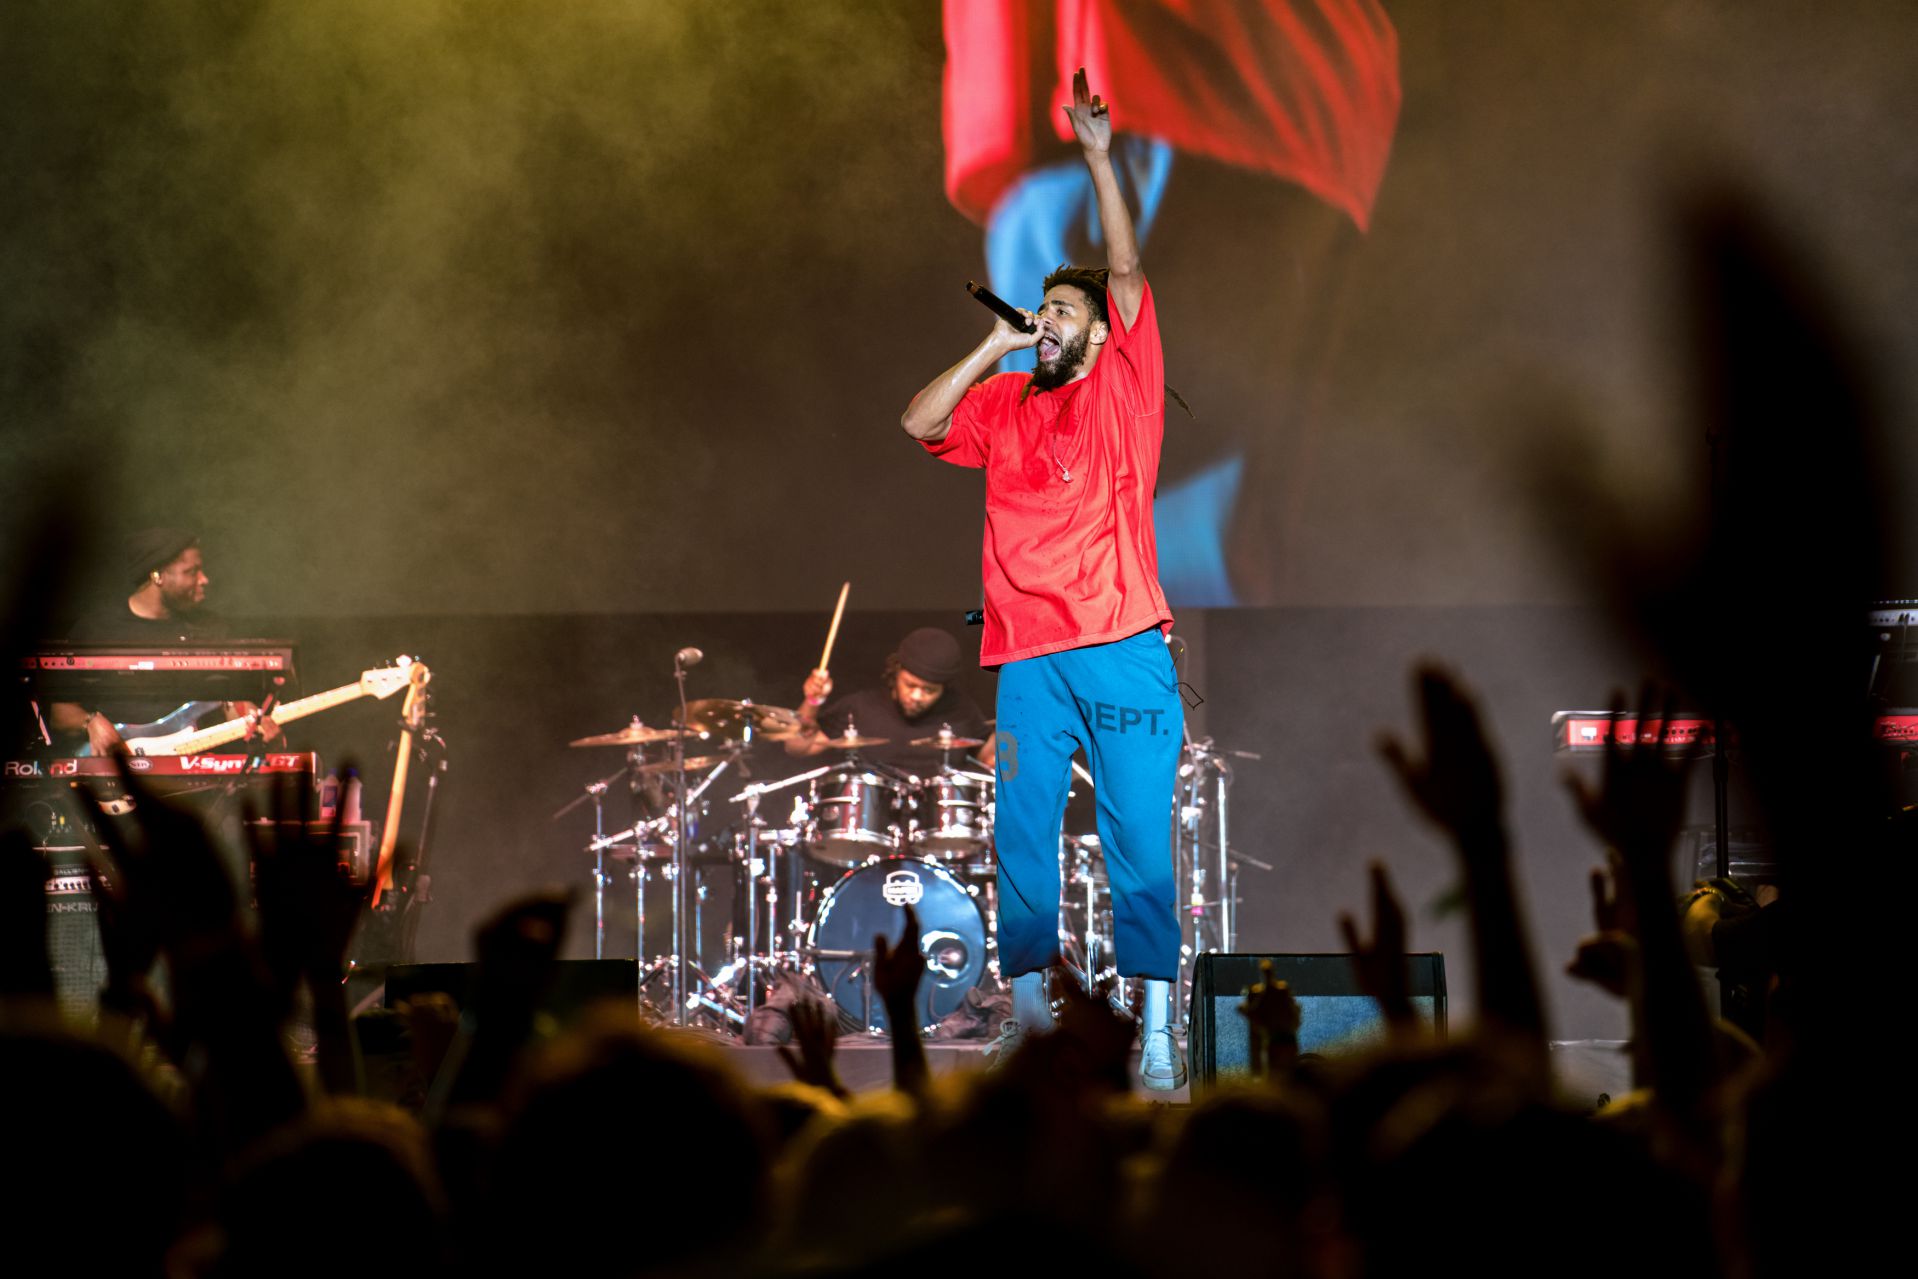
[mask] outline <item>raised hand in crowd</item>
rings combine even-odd
[[[1361,935],[1356,921],[1350,913],[1341,913],[1337,921],[1361,990],[1377,1002],[1389,1030],[1396,1032],[1417,1029],[1418,1019],[1411,1000],[1406,940],[1407,934],[1404,912],[1383,863],[1375,860],[1368,866],[1371,895],[1372,934],[1369,940]]]
[[[1641,695],[1635,741],[1608,742],[1597,787],[1569,772],[1565,782],[1587,827],[1618,854],[1619,911],[1635,923],[1637,962],[1627,970],[1646,1077],[1661,1108],[1687,1122],[1700,1123],[1716,1071],[1711,1024],[1699,983],[1686,952],[1669,862],[1684,817],[1687,759],[1667,749],[1664,727],[1673,718],[1675,699],[1647,684]],[[1612,700],[1615,718],[1625,710],[1622,693]]]
[[[280,1042],[282,1012],[261,956],[240,919],[236,889],[204,825],[191,814],[165,803],[143,785],[125,752],[116,752],[120,788],[132,811],[102,820],[99,831],[110,865],[103,872],[119,889],[102,896],[110,899],[108,931],[120,934],[109,944],[127,967],[140,962],[150,936],[167,958],[172,993],[174,1051],[194,1090],[202,1137],[217,1151],[234,1152],[304,1109],[305,1095]],[[97,795],[85,789],[90,810],[101,811]],[[130,971],[111,984],[138,979]]]
[[[1665,863],[1683,822],[1689,761],[1685,754],[1668,751],[1664,726],[1675,716],[1676,698],[1647,684],[1641,692],[1634,742],[1610,741],[1603,755],[1600,780],[1596,788],[1575,772],[1567,772],[1565,782],[1587,827],[1619,856],[1624,888],[1635,889],[1634,875],[1649,868],[1660,878],[1670,875]],[[1624,694],[1614,694],[1611,707],[1614,718],[1625,715]],[[1624,908],[1638,905],[1635,896]]]
[[[1593,869],[1588,881],[1593,903],[1594,931],[1580,940],[1566,970],[1569,975],[1597,986],[1617,998],[1628,998],[1633,972],[1638,961],[1636,937],[1626,896],[1617,887],[1620,871],[1615,858],[1611,858],[1608,867]]]
[[[1298,1058],[1298,1033],[1301,1021],[1300,1009],[1286,982],[1276,979],[1272,960],[1260,961],[1261,980],[1248,988],[1237,1010],[1246,1020],[1251,1034],[1255,1072],[1270,1080],[1277,1081],[1290,1072]]]
[[[323,831],[315,832],[313,788],[294,779],[283,779],[271,790],[270,821],[261,823],[249,803],[244,811],[259,914],[261,948],[281,1006],[290,1009],[299,984],[306,983],[311,999],[321,1075],[330,1092],[360,1092],[363,1077],[350,1026],[343,988],[346,951],[370,895],[371,877],[356,883],[346,874],[339,857],[344,807],[337,809],[332,822]],[[352,775],[355,769],[348,763],[341,774]]]
[[[548,889],[528,893],[507,903],[481,923],[475,934],[477,957],[476,987],[462,1017],[461,1029],[444,1058],[429,1101],[429,1109],[437,1119],[447,1107],[490,1103],[499,1097],[532,1032],[537,1011],[554,978],[567,920],[576,896],[572,890]]]
[[[1390,732],[1381,735],[1377,748],[1418,810],[1447,833],[1460,860],[1463,894],[1470,907],[1478,998],[1483,1019],[1518,1039],[1542,1084],[1546,1050],[1543,1005],[1519,910],[1504,822],[1501,774],[1473,699],[1454,676],[1433,663],[1422,663],[1414,673],[1414,693],[1420,716],[1420,740],[1415,749]]]
[[[1051,969],[1048,988],[1060,1003],[1053,1032],[1029,1036],[1014,1058],[1016,1072],[1026,1079],[1039,1079],[1043,1088],[1077,1094],[1090,1087],[1122,1093],[1130,1089],[1130,1052],[1139,1032],[1136,1024],[1113,1006],[1109,985],[1102,983],[1095,992],[1085,991],[1078,973],[1062,964]]]
[[[1380,734],[1377,748],[1413,802],[1425,816],[1459,842],[1463,854],[1504,857],[1504,848],[1487,846],[1485,836],[1503,831],[1503,790],[1498,763],[1484,733],[1474,701],[1456,677],[1435,663],[1419,664],[1414,673],[1414,696],[1419,715],[1419,739],[1411,746],[1389,730]]]
[[[139,913],[160,948],[172,958],[182,951],[187,959],[237,946],[245,940],[236,889],[202,821],[186,809],[169,804],[147,789],[131,765],[127,751],[113,751],[123,798],[108,805],[93,787],[80,786],[90,812],[103,814],[96,823],[112,872],[117,869],[122,899],[128,909]]]
[[[872,979],[886,1013],[891,1032],[895,1088],[915,1096],[923,1094],[930,1076],[921,1036],[918,993],[926,971],[926,961],[920,946],[921,929],[915,908],[909,904],[903,907],[904,925],[898,946],[890,945],[882,933],[873,940]]]
[[[842,1099],[851,1095],[838,1077],[834,1063],[834,1052],[838,1030],[835,1016],[828,1004],[816,998],[802,997],[793,1003],[789,1011],[794,1043],[777,1045],[778,1054],[798,1081],[823,1089]]]
[[[129,1030],[164,1036],[160,1007],[154,999],[150,976],[160,948],[153,920],[130,903],[121,874],[109,875],[90,862],[88,875],[107,978],[99,994],[102,1011],[117,1014]]]

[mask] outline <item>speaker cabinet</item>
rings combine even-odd
[[[97,907],[91,889],[86,848],[72,845],[39,846],[51,872],[46,886],[47,946],[57,998],[63,1010],[72,1016],[84,1016],[96,1008],[107,971],[98,925]]]
[[[1346,1052],[1382,1042],[1385,1028],[1377,1003],[1360,991],[1350,957],[1344,953],[1294,954],[1206,954],[1197,957],[1192,984],[1189,1049],[1191,1081],[1195,1092],[1236,1077],[1251,1077],[1252,1061],[1250,1031],[1238,1008],[1246,990],[1261,979],[1261,961],[1272,961],[1275,979],[1286,981],[1300,1008],[1299,1048],[1301,1055]],[[1415,1009],[1441,1037],[1446,1029],[1446,991],[1443,956],[1435,952],[1408,955],[1408,983]]]

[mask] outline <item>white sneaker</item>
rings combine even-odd
[[[1161,1030],[1144,1035],[1141,1053],[1140,1072],[1141,1084],[1147,1089],[1157,1091],[1172,1091],[1185,1085],[1187,1081],[1186,1065],[1170,1030]]]

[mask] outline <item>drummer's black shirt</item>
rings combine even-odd
[[[985,739],[990,735],[983,712],[970,697],[950,687],[928,712],[914,720],[906,720],[893,698],[883,688],[869,687],[831,700],[818,714],[818,724],[829,736],[844,736],[849,721],[855,726],[858,736],[888,738],[884,745],[860,749],[859,756],[863,761],[882,764],[922,777],[938,772],[942,754],[936,746],[914,747],[907,744],[914,739],[936,736],[942,727],[949,725],[955,736]],[[954,751],[950,761],[956,768],[978,768],[965,762],[972,751]]]

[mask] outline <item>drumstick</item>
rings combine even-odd
[[[818,668],[823,671],[829,669],[829,662],[850,588],[849,579],[842,586],[837,602],[828,634]]]

